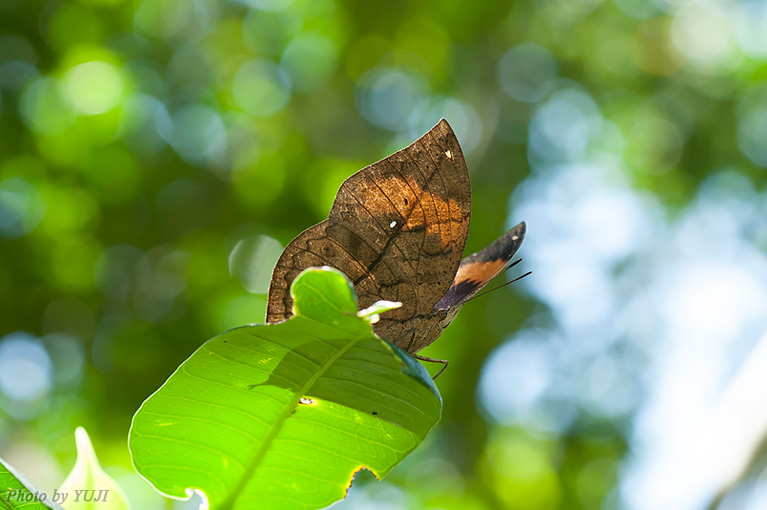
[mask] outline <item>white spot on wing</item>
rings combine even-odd
[[[512,235],[512,240],[515,241],[519,239],[519,236],[515,236],[517,235],[513,236]]]
[[[389,224],[390,228],[395,228],[397,226],[397,222],[398,221],[394,220]]]
[[[448,149],[445,153],[446,156],[450,159],[452,159],[452,152],[449,150]]]

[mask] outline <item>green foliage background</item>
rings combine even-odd
[[[757,21],[763,6],[616,0],[481,2],[441,1],[356,2],[348,0],[120,0],[0,1],[0,338],[22,338],[38,362],[37,393],[0,396],[0,452],[42,487],[53,487],[75,458],[71,434],[77,424],[88,428],[102,462],[144,508],[164,507],[131,472],[125,437],[134,411],[202,342],[226,329],[264,320],[266,286],[279,246],[326,216],[338,185],[354,171],[408,144],[445,116],[458,132],[472,176],[473,214],[467,253],[480,249],[518,221],[528,220],[528,240],[543,235],[527,217],[513,217],[511,193],[548,151],[529,147],[533,129],[558,129],[572,122],[564,109],[548,128],[530,123],[543,101],[561,87],[575,87],[589,97],[603,124],[589,145],[621,162],[630,188],[658,202],[669,218],[682,211],[708,176],[726,167],[762,191],[767,163],[766,48],[765,40],[747,24],[751,8]],[[411,508],[614,508],[631,415],[606,420],[579,410],[567,430],[545,433],[493,420],[477,402],[477,385],[488,355],[522,325],[552,326],[549,304],[536,301],[516,285],[468,304],[450,329],[423,354],[452,361],[438,382],[445,403],[442,422],[423,446],[382,484],[367,486],[373,497]],[[498,387],[499,395],[514,392],[515,387]]]

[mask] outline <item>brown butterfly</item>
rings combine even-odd
[[[417,356],[417,352],[434,342],[455,317],[462,305],[505,269],[523,241],[526,227],[523,221],[486,248],[461,260],[468,233],[471,209],[471,191],[469,175],[459,143],[447,121],[443,119],[428,132],[409,146],[353,174],[340,187],[327,219],[307,229],[288,244],[274,268],[269,291],[266,321],[272,323],[288,319],[293,313],[289,287],[300,271],[313,266],[331,266],[345,273],[353,283],[361,307],[366,308],[379,300],[400,301],[401,308],[383,313],[373,328],[377,335],[422,360],[440,362],[447,366],[447,361]]]

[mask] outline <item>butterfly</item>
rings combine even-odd
[[[455,317],[463,304],[473,297],[495,277],[506,269],[524,239],[526,228],[524,221],[517,225],[483,250],[462,259],[470,222],[471,208],[471,188],[468,170],[458,141],[448,122],[443,120],[409,146],[357,172],[344,181],[339,189],[327,219],[305,230],[287,245],[274,268],[269,289],[266,319],[267,323],[281,322],[293,315],[290,284],[303,269],[315,266],[330,266],[344,272],[352,282],[361,307],[365,308],[380,300],[401,301],[402,307],[383,313],[373,327],[377,335],[422,360],[442,363],[447,366],[447,361],[420,356],[416,353],[434,342]]]

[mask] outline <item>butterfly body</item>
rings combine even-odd
[[[384,313],[373,327],[377,335],[413,355],[433,342],[458,313],[462,304],[505,268],[524,238],[525,226],[522,222],[484,250],[461,260],[468,233],[471,208],[471,191],[468,171],[458,142],[448,123],[443,120],[415,142],[392,155],[353,174],[340,187],[328,218],[298,235],[286,248],[275,266],[269,291],[266,321],[270,323],[286,320],[293,314],[289,285],[303,269],[315,266],[331,266],[345,273],[353,283],[361,307],[365,308],[382,299],[402,302],[401,308]]]

